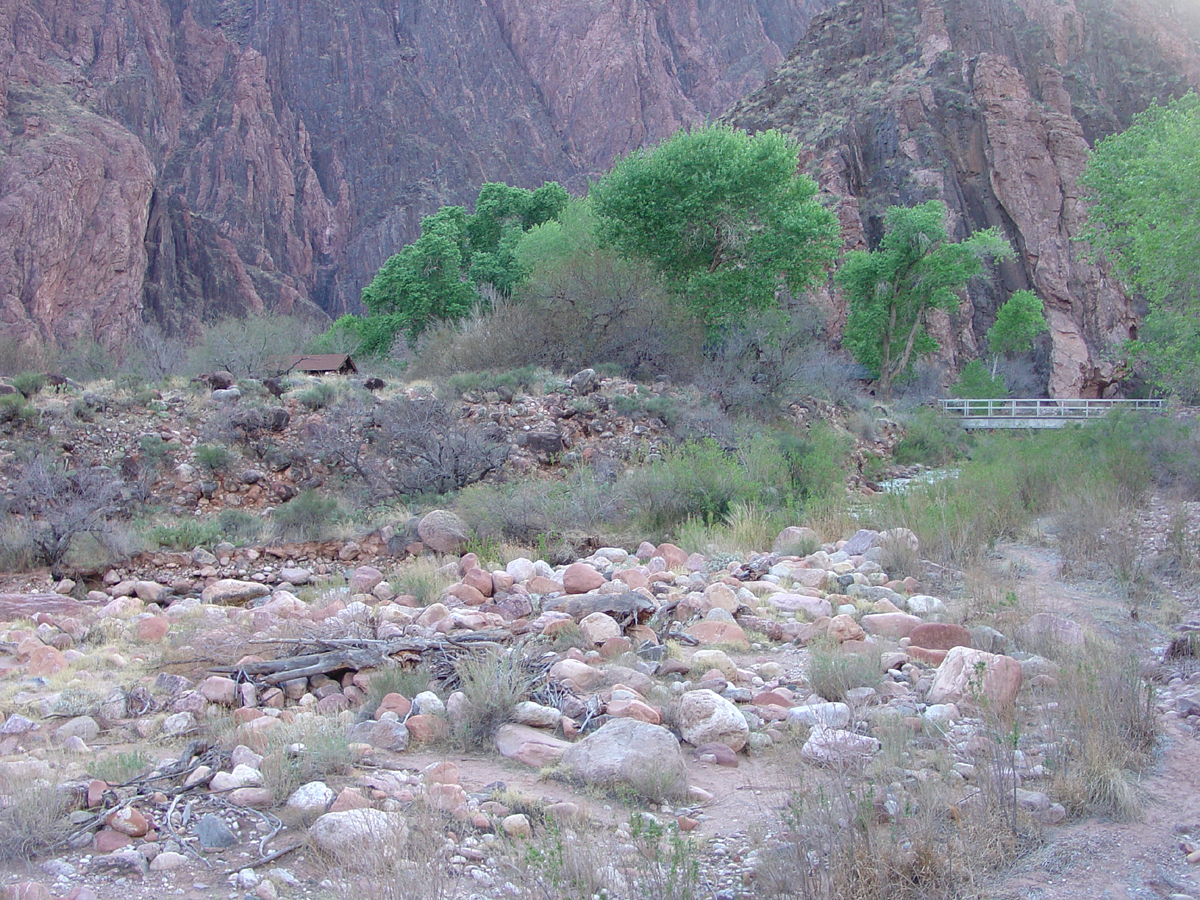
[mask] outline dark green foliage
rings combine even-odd
[[[972,360],[963,369],[957,382],[951,387],[950,392],[953,397],[965,399],[995,399],[1008,397],[1009,393],[1003,379],[998,376],[994,377],[981,360]]]
[[[209,547],[223,539],[217,523],[213,520],[187,519],[173,524],[162,524],[153,526],[146,535],[147,541],[154,547],[185,551],[189,551],[197,547]]]
[[[509,295],[526,273],[514,254],[522,233],[557,216],[569,199],[564,189],[552,181],[533,191],[498,183],[483,184],[477,199],[475,213],[469,216],[461,206],[445,207],[422,220],[420,237],[388,259],[361,296],[371,315],[352,324],[344,316],[336,325],[340,330],[357,334],[359,352],[370,356],[388,353],[397,336],[403,334],[411,345],[430,325],[464,319],[479,303],[482,288],[487,286],[489,293]]]
[[[9,379],[10,383],[26,400],[30,400],[44,387],[46,379],[43,374],[35,372],[23,372]]]
[[[25,400],[20,394],[0,395],[0,423],[23,421],[30,421],[36,416],[36,412]]]
[[[1200,256],[1200,235],[1195,212],[1200,205],[1200,97],[1190,94],[1165,106],[1154,105],[1137,117],[1130,129],[1097,143],[1081,181],[1089,207],[1088,241],[1112,260],[1126,284],[1145,297],[1150,307],[1132,354],[1158,387],[1178,394],[1188,403],[1200,396],[1200,324],[1200,282],[1196,263]]]
[[[274,522],[277,533],[283,538],[306,541],[321,540],[328,538],[341,518],[341,510],[336,498],[322,496],[312,489],[303,492],[288,502],[275,509]]]
[[[947,465],[964,456],[970,446],[970,438],[955,420],[932,409],[921,409],[905,421],[905,436],[896,446],[893,453],[894,460],[902,465],[920,464],[933,467]]]
[[[836,218],[816,201],[817,186],[808,176],[798,174],[798,145],[774,129],[753,136],[728,126],[716,125],[679,132],[655,149],[634,151],[593,187],[589,196],[601,220],[600,235],[626,257],[647,261],[664,279],[672,294],[679,298],[713,331],[749,311],[774,306],[781,285],[796,295],[811,285],[835,253],[837,228]]]
[[[885,234],[878,249],[849,252],[835,277],[848,296],[850,306],[843,343],[879,382],[882,394],[889,396],[893,383],[908,375],[915,360],[936,350],[938,345],[926,329],[925,315],[932,309],[954,310],[959,302],[959,293],[971,277],[983,271],[983,258],[1005,259],[1014,251],[995,228],[980,232],[961,242],[951,243],[945,229],[946,207],[941,201],[930,201],[918,207],[890,207],[885,216]]]
[[[194,452],[197,464],[203,469],[210,473],[226,472],[233,462],[233,455],[228,448],[220,444],[200,444],[195,447]]]
[[[318,382],[311,387],[300,392],[296,395],[299,402],[309,409],[314,411],[326,408],[332,404],[337,398],[337,391],[334,385],[326,382]]]

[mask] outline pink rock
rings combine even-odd
[[[493,595],[494,585],[491,574],[485,572],[477,566],[472,568],[463,576],[462,581],[464,585],[471,587],[478,591],[483,597],[490,597]]]
[[[405,723],[412,740],[419,743],[436,741],[449,737],[449,726],[445,719],[431,715],[415,715],[409,717]]]
[[[402,720],[407,716],[411,708],[411,701],[400,694],[392,692],[385,695],[380,702],[379,706],[374,714],[374,718],[379,719],[386,712],[393,712]]]
[[[152,616],[138,621],[137,626],[137,636],[139,640],[149,642],[162,640],[170,631],[170,622],[162,616]]]
[[[676,545],[664,542],[655,548],[654,555],[663,559],[668,569],[674,572],[685,572],[689,555]]]
[[[739,765],[737,753],[724,743],[720,742],[709,742],[696,747],[692,754],[697,760],[713,762],[719,765],[736,769]]]
[[[605,710],[608,715],[615,718],[630,718],[656,725],[662,724],[662,715],[659,710],[639,700],[634,699],[630,700],[619,700],[608,703]]]
[[[1022,684],[1022,671],[1019,663],[1010,657],[959,646],[950,649],[936,672],[928,696],[928,704],[955,703],[974,703],[1002,710],[1011,708]]]
[[[546,594],[559,593],[563,592],[564,587],[552,579],[544,576],[536,575],[529,580],[527,585],[528,591],[532,594]]]
[[[39,882],[23,881],[6,888],[3,894],[4,900],[55,900],[54,896],[46,886]]]
[[[627,569],[618,571],[614,575],[614,581],[618,580],[624,582],[630,590],[649,587],[649,580],[646,574],[636,569]]]
[[[688,634],[695,638],[702,644],[710,645],[723,644],[729,644],[748,649],[749,643],[743,630],[737,623],[709,620],[705,620],[691,626],[686,630]]]
[[[564,570],[562,577],[564,592],[571,594],[581,594],[596,590],[606,583],[604,576],[593,567],[585,563],[578,562],[570,565]]]
[[[445,592],[446,596],[455,597],[464,603],[471,606],[480,606],[484,604],[487,599],[484,594],[474,587],[468,584],[460,583],[451,586]]]
[[[93,850],[97,853],[106,854],[131,845],[133,840],[130,836],[109,828],[105,828],[97,832],[93,840]]]
[[[629,638],[622,636],[606,639],[599,648],[600,656],[605,659],[615,659],[633,650],[633,645]]]
[[[852,641],[861,641],[865,636],[864,629],[849,615],[843,614],[831,618],[828,628],[828,635],[841,643]]]
[[[505,571],[495,571],[491,573],[491,577],[493,588],[493,593],[504,592],[511,590],[515,583],[514,577]]]
[[[98,779],[94,779],[88,784],[87,801],[87,808],[92,809],[99,807],[103,802],[103,797],[104,793],[108,788],[108,784],[104,781]]]
[[[28,666],[28,674],[32,677],[47,677],[58,673],[68,668],[68,662],[60,651],[51,646],[39,645],[31,651]]]
[[[790,708],[793,704],[792,700],[781,692],[773,691],[763,691],[753,697],[752,704],[758,706],[768,706],[773,705],[785,708]]]
[[[913,628],[910,634],[910,645],[930,650],[938,650],[947,651],[957,646],[967,647],[971,646],[971,636],[969,631],[965,626],[946,623],[922,623]]]
[[[270,789],[261,787],[242,787],[232,791],[226,796],[229,802],[235,805],[257,809],[270,809],[274,804],[274,798]]]
[[[361,566],[356,568],[350,576],[349,585],[352,594],[370,593],[384,578],[383,573],[377,568],[370,566]]]
[[[349,699],[342,692],[334,692],[320,699],[316,706],[316,710],[319,714],[326,715],[335,713],[349,708],[351,704]]]
[[[238,691],[236,682],[232,679],[227,677],[214,675],[206,679],[199,685],[198,690],[203,697],[210,702],[228,706],[234,706],[237,700]]]
[[[495,742],[498,752],[503,756],[534,768],[541,768],[556,763],[571,744],[544,731],[527,726],[509,723],[499,727],[495,737]]]
[[[586,693],[596,686],[603,677],[601,672],[581,661],[567,658],[554,664],[549,671],[550,679],[564,683],[581,693]]]
[[[124,807],[115,811],[105,818],[108,827],[120,833],[133,837],[141,837],[146,834],[150,826],[144,815],[134,807]]]
[[[897,639],[909,636],[915,628],[922,625],[921,618],[905,613],[897,611],[893,612],[884,612],[864,615],[862,619],[862,627],[867,633]]]
[[[272,717],[261,716],[238,726],[236,733],[238,743],[244,744],[257,753],[264,753],[267,749],[269,732],[280,725],[280,719]]]
[[[371,802],[357,788],[347,787],[340,791],[330,808],[329,812],[337,812],[355,809],[370,808]]]
[[[610,639],[621,636],[621,627],[612,617],[602,612],[594,612],[584,617],[579,624],[584,640],[591,646],[599,645]]]
[[[430,765],[424,772],[427,783],[460,784],[460,776],[458,766],[449,760]]]

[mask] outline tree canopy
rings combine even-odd
[[[798,172],[798,144],[775,130],[753,135],[721,124],[679,132],[654,149],[636,151],[619,162],[591,191],[589,195],[600,218],[599,236],[627,257],[648,261],[663,277],[671,292],[683,301],[713,330],[751,310],[772,306],[781,286],[798,293],[809,287],[836,254],[837,219],[815,199],[817,187],[811,178]]]
[[[1200,370],[1200,232],[1200,97],[1192,93],[1164,107],[1154,105],[1136,118],[1130,129],[1097,143],[1081,180],[1089,210],[1089,228],[1084,235],[1094,248],[1105,252],[1128,287],[1144,296],[1149,309],[1132,353],[1154,383],[1191,401],[1200,396],[1196,375]]]
[[[422,219],[420,237],[388,259],[361,296],[371,315],[354,323],[361,340],[359,353],[386,353],[397,335],[403,333],[411,343],[433,322],[458,320],[469,314],[480,300],[480,287],[488,285],[501,294],[509,294],[525,274],[514,253],[522,233],[557,216],[569,200],[566,190],[551,181],[532,191],[499,183],[487,183],[481,187],[473,215],[460,206],[448,206]],[[352,323],[343,318],[338,325],[346,330]]]
[[[926,329],[926,315],[932,309],[955,310],[960,293],[971,277],[982,272],[984,258],[1004,259],[1014,254],[1012,248],[996,228],[978,232],[962,242],[951,242],[945,230],[946,207],[941,201],[930,201],[917,207],[890,207],[885,214],[883,238],[877,250],[849,252],[835,278],[849,299],[849,313],[842,342],[878,381],[883,396],[889,395],[894,382],[908,374],[915,359],[934,352],[939,346]]]

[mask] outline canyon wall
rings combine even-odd
[[[1200,18],[1195,5],[1159,0],[851,0],[815,18],[808,34],[763,87],[738,104],[726,118],[751,131],[774,127],[796,136],[806,150],[804,162],[837,207],[847,248],[873,246],[881,235],[884,209],[939,198],[949,206],[952,234],[959,239],[981,228],[1000,227],[1017,250],[1017,257],[971,285],[956,316],[935,315],[932,325],[943,346],[945,361],[955,366],[979,352],[978,341],[994,320],[997,306],[1015,290],[1031,288],[1043,299],[1050,330],[1040,348],[1039,365],[1051,396],[1099,396],[1121,378],[1114,350],[1135,331],[1139,311],[1102,262],[1091,259],[1080,238],[1085,215],[1077,183],[1092,143],[1123,128],[1152,101],[1164,102],[1200,85]],[[844,322],[844,303],[830,287],[824,292],[833,325]]]
[[[330,317],[358,309],[359,292],[384,260],[417,233],[420,218],[446,203],[467,202],[488,179],[532,186],[553,178],[581,191],[618,156],[686,125],[712,118],[765,80],[828,0],[277,0],[0,0],[0,326],[5,337],[37,345],[93,339],[120,353],[145,321],[187,336],[204,320],[261,310]]]

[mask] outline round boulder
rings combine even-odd
[[[721,742],[735,752],[744,748],[749,732],[748,723],[740,711],[733,703],[711,690],[701,689],[684,693],[680,699],[677,716],[680,732],[685,740],[697,747],[708,743]]]

